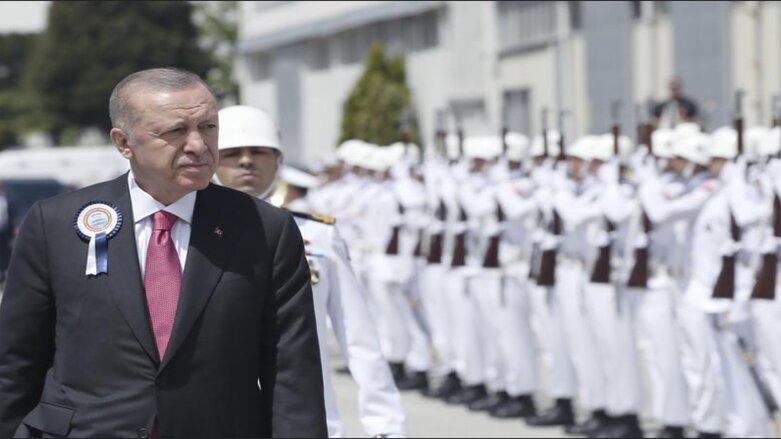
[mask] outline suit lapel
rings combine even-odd
[[[192,220],[191,235],[186,263],[182,278],[181,292],[171,337],[160,368],[164,369],[186,338],[212,294],[223,273],[231,242],[236,238],[237,228],[230,229],[227,220],[219,214],[225,209],[219,207],[219,200],[211,185],[198,193]]]
[[[149,356],[155,363],[159,363],[157,351],[149,320],[144,290],[138,258],[138,253],[136,244],[133,211],[127,181],[127,173],[109,184],[105,201],[116,204],[123,216],[123,224],[117,235],[108,242],[108,281],[113,298],[122,315],[143,348]]]

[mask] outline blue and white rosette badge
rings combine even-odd
[[[97,275],[108,271],[108,240],[114,237],[122,226],[122,214],[116,206],[103,201],[92,201],[81,208],[76,216],[74,226],[80,238],[89,242],[86,269],[86,275]]]

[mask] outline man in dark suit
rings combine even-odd
[[[302,240],[292,216],[246,194],[209,184],[217,162],[218,115],[215,97],[197,75],[174,69],[152,69],[130,75],[117,85],[110,99],[111,137],[119,152],[131,162],[131,172],[117,179],[40,202],[33,207],[21,227],[10,265],[8,282],[0,312],[0,437],[20,436],[127,437],[326,437],[323,391],[310,280]]]

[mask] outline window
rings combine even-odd
[[[252,80],[256,82],[270,79],[272,74],[272,57],[267,53],[256,53],[250,55],[247,59],[247,66]]]
[[[503,91],[503,120],[510,131],[521,133],[531,137],[533,134],[532,125],[530,92],[528,88]]]
[[[307,45],[307,60],[310,70],[323,70],[329,68],[330,64],[330,49],[328,39],[311,39]]]
[[[499,28],[499,37],[501,50],[504,51],[527,48],[533,46],[546,43],[554,39],[556,32],[556,2],[544,1],[499,1],[497,5]]]

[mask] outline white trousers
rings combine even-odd
[[[763,376],[767,383],[777,403],[781,403],[781,302],[777,299],[772,301],[764,300],[755,300],[751,302],[751,307],[753,330],[759,353],[758,358]]]
[[[448,322],[448,326],[454,345],[456,371],[466,386],[472,386],[485,383],[485,365],[482,347],[482,336],[478,322],[479,313],[474,309],[474,304],[470,296],[469,285],[470,277],[466,275],[464,269],[458,268],[449,270],[446,281],[445,300],[449,301],[452,314]]]
[[[506,389],[505,375],[506,365],[502,358],[500,342],[503,328],[500,323],[502,285],[503,279],[500,269],[483,269],[476,275],[469,278],[468,284],[469,292],[468,296],[472,305],[474,326],[479,342],[477,347],[483,357],[483,363],[485,383],[490,392],[497,392]]]
[[[401,363],[405,361],[410,350],[410,338],[407,332],[406,324],[403,312],[403,293],[401,284],[386,281],[372,276],[369,281],[370,300],[372,315],[375,320],[383,354],[389,362]]]
[[[608,415],[619,416],[630,414],[639,414],[642,407],[642,398],[638,354],[637,356],[634,324],[633,293],[625,290],[617,291],[613,284],[598,284],[588,283],[585,287],[585,294],[588,319],[594,334],[597,345],[599,367],[605,387],[605,407]]]
[[[667,275],[650,278],[646,290],[635,291],[639,332],[647,346],[647,362],[650,379],[650,390],[652,402],[652,412],[655,419],[664,425],[684,427],[690,423],[688,391],[681,358],[680,332],[676,318],[676,299],[681,293],[677,283]]]
[[[424,311],[420,287],[420,280],[422,276],[422,266],[415,264],[412,276],[406,284],[402,286],[402,293],[398,299],[398,305],[409,339],[410,347],[405,362],[408,368],[414,372],[428,372],[432,366],[432,351],[431,342],[428,332],[430,326]]]
[[[504,284],[500,294],[499,308],[497,318],[499,329],[498,335],[500,359],[504,373],[504,380],[505,390],[511,397],[536,393],[538,380],[537,365],[537,354],[530,322],[531,318],[531,300],[526,279],[519,276],[507,276],[503,278]]]
[[[452,307],[452,301],[446,297],[450,294],[448,290],[449,282],[448,268],[440,264],[429,264],[424,267],[420,279],[420,293],[423,306],[429,324],[431,340],[438,360],[439,372],[445,374],[456,371],[457,356],[455,350],[453,326],[454,314]]]
[[[540,343],[543,359],[549,371],[549,379],[547,383],[548,393],[552,399],[574,399],[577,393],[577,382],[574,368],[568,352],[568,343],[560,306],[552,288],[542,287],[536,285],[532,279],[528,282],[529,287],[532,311],[532,325]]]
[[[587,410],[592,411],[606,408],[606,396],[604,376],[600,366],[598,355],[596,338],[588,317],[588,308],[584,294],[584,289],[586,281],[585,274],[581,266],[561,264],[557,264],[555,293],[557,302],[560,306],[553,309],[561,312],[557,317],[563,321],[567,340],[568,351],[574,367],[578,382],[580,405]]]
[[[693,423],[697,430],[708,432],[722,432],[728,437],[768,437],[770,432],[768,411],[765,407],[760,394],[742,355],[738,335],[744,332],[747,322],[725,322],[716,315],[706,313],[687,304],[681,304],[679,313],[685,339],[684,360],[684,369],[690,391]]]

